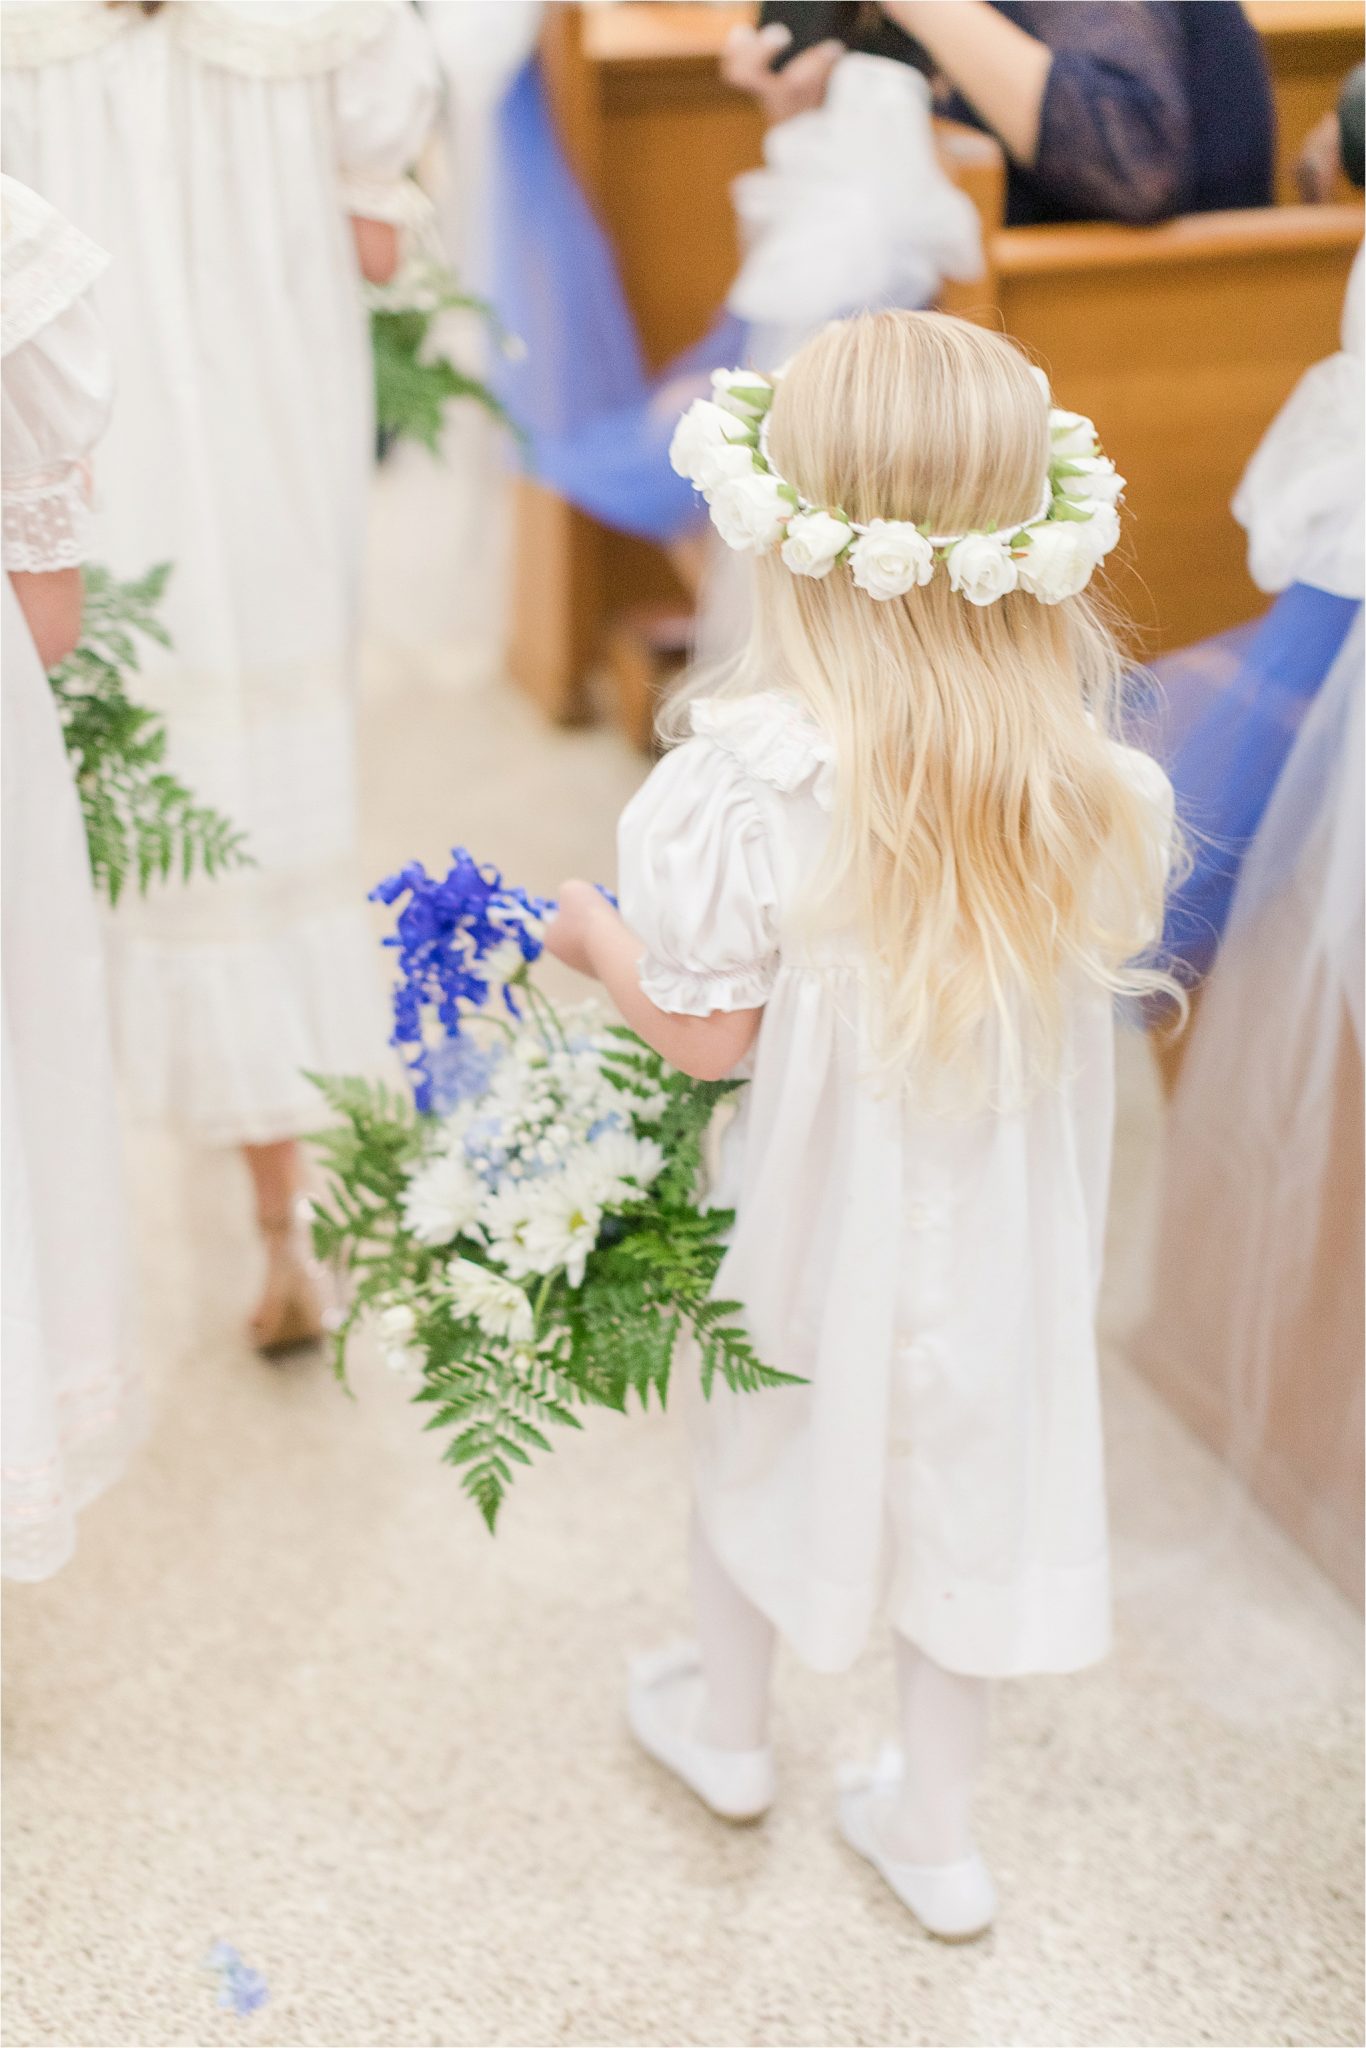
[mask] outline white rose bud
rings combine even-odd
[[[1070,500],[1093,500],[1112,505],[1116,503],[1124,488],[1125,480],[1116,470],[1112,461],[1104,457],[1068,457],[1069,465],[1076,473],[1059,479],[1057,488]]]
[[[913,524],[904,521],[874,520],[856,541],[850,557],[855,584],[877,600],[892,599],[931,581],[935,564],[934,549]]]
[[[762,553],[778,541],[793,510],[790,500],[782,494],[776,480],[767,474],[752,471],[750,475],[733,479],[720,486],[711,499],[712,520],[726,545],[735,550]]]
[[[1049,421],[1052,459],[1056,461],[1071,461],[1094,458],[1097,452],[1097,438],[1093,422],[1085,416],[1054,407],[1050,412]]]
[[[824,578],[853,537],[849,524],[824,511],[793,515],[788,524],[786,537],[781,552],[782,560],[789,570],[802,577]]]
[[[701,473],[718,452],[730,446],[732,436],[738,436],[733,415],[706,400],[700,399],[693,402],[681,416],[670,443],[669,460],[674,472],[693,481],[695,488],[702,488]],[[742,452],[746,463],[751,466],[749,446],[742,443]]]
[[[1117,507],[1098,501],[1071,501],[1071,510],[1079,517],[1066,523],[1074,530],[1089,553],[1093,564],[1097,564],[1114,549],[1120,537],[1120,522]]]
[[[1018,567],[1008,550],[1006,540],[1000,535],[973,533],[965,536],[949,550],[947,561],[951,587],[973,605],[986,606],[1015,589],[1019,579]]]
[[[714,370],[711,376],[712,396],[717,406],[752,425],[766,413],[772,398],[772,387],[755,372],[740,369]]]
[[[1031,530],[1029,549],[1017,564],[1019,585],[1044,604],[1053,605],[1077,594],[1087,585],[1096,562],[1085,525],[1068,521],[1045,524]]]

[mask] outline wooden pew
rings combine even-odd
[[[1155,652],[1224,628],[1258,608],[1227,501],[1255,442],[1305,366],[1335,347],[1339,302],[1362,221],[1358,205],[1194,217],[1153,228],[1001,228],[1003,173],[999,149],[988,137],[944,126],[944,160],[982,212],[989,268],[980,284],[947,291],[949,309],[1005,327],[1045,362],[1065,403],[1094,413],[1121,468],[1130,477],[1129,566],[1119,569],[1120,593]],[[761,126],[754,106],[721,83],[716,56],[733,20],[751,18],[751,8],[688,4],[582,7],[560,3],[548,10],[542,48],[552,100],[568,152],[614,245],[648,361],[657,368],[702,333],[720,304],[739,260],[729,184],[761,155]],[[683,586],[660,550],[607,531],[532,483],[520,485],[510,667],[550,716],[566,721],[586,714],[584,678],[620,616],[687,605]],[[1361,9],[1296,0],[1292,8],[1261,8],[1280,96],[1299,91],[1296,136],[1334,99],[1346,17]],[[628,656],[621,672],[632,728],[643,731],[647,711]]]
[[[1198,214],[1146,229],[1105,225],[996,229],[986,235],[987,275],[976,284],[945,286],[944,309],[1004,329],[1044,365],[1061,402],[1098,420],[1106,446],[1127,478],[1125,547],[1111,565],[1118,603],[1137,626],[1145,654],[1183,645],[1253,615],[1264,602],[1245,572],[1245,538],[1228,511],[1233,490],[1263,431],[1307,366],[1336,347],[1344,286],[1363,227],[1358,205]]]

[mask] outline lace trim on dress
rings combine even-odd
[[[787,795],[812,782],[812,797],[827,811],[834,801],[834,748],[794,698],[773,690],[733,699],[715,698],[701,700],[690,707],[693,734],[707,738],[732,755],[751,775]]]
[[[87,499],[88,471],[82,463],[56,470],[50,469],[16,482],[6,478],[3,493],[3,568],[8,571],[44,573],[77,566],[85,559],[90,513]]]
[[[3,60],[5,68],[31,68],[79,57],[105,45],[134,24],[139,17],[130,6],[108,5],[102,0],[15,0],[7,0],[0,13],[0,26],[3,30]]]
[[[8,356],[69,308],[109,264],[109,255],[56,210],[17,181],[7,177],[0,180],[3,251],[0,255],[0,355]]]
[[[170,12],[179,43],[201,60],[252,78],[278,79],[318,74],[338,68],[383,31],[398,0],[272,0],[246,0],[246,4],[234,4],[234,0],[181,0]]]

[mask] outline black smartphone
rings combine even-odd
[[[889,20],[878,7],[861,4],[861,0],[764,0],[759,10],[759,28],[775,21],[788,29],[792,39],[773,64],[778,71],[803,51],[828,40],[842,41],[849,48],[888,57],[929,74],[934,68],[922,45]]]
[[[759,13],[759,28],[778,23],[789,31],[791,41],[776,59],[773,69],[780,69],[805,50],[825,41],[835,40],[851,44],[856,34],[860,9],[859,0],[763,0]]]

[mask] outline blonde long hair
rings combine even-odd
[[[838,570],[823,579],[795,577],[774,556],[759,559],[749,643],[725,672],[689,676],[660,719],[665,739],[682,737],[693,697],[790,690],[834,742],[838,766],[829,864],[809,911],[855,917],[874,967],[873,1048],[880,1067],[978,1104],[1029,1095],[1056,1075],[1062,1050],[1068,986],[1080,981],[1115,994],[1181,993],[1156,967],[1131,964],[1160,929],[1169,834],[1161,803],[1127,772],[1116,750],[1122,660],[1097,604],[1085,594],[1050,607],[1019,591],[979,609],[951,590],[944,572],[900,598],[876,601]],[[768,446],[776,468],[807,499],[863,521],[878,517],[926,522],[934,533],[1013,526],[1035,515],[1049,454],[1048,402],[1021,351],[998,335],[954,318],[925,312],[879,312],[832,324],[807,343],[784,371],[771,409]]]

